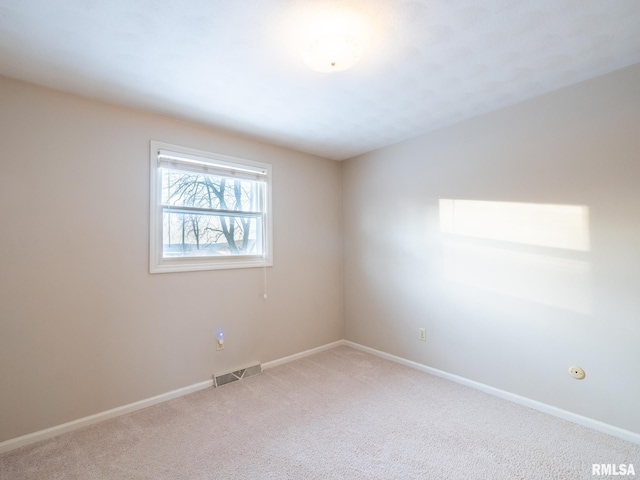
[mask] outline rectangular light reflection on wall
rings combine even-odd
[[[591,313],[590,282],[591,267],[588,262],[576,259],[570,259],[537,254],[459,242],[444,243],[444,275],[447,280],[468,285],[472,287],[542,304],[586,314]]]
[[[439,203],[440,227],[443,236],[443,256],[444,276],[449,281],[533,302],[586,314],[591,314],[591,266],[587,257],[590,249],[589,234],[589,210],[587,206],[543,204],[447,199],[441,199]]]
[[[542,204],[451,199],[440,199],[439,203],[441,232],[446,233],[522,244],[582,251],[590,251],[589,232],[589,212],[587,206]]]

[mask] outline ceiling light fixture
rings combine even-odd
[[[331,33],[315,38],[309,42],[306,49],[303,54],[303,58],[306,64],[312,69],[320,72],[329,73],[343,71],[352,67],[359,61],[362,54],[362,48],[360,44],[354,37],[340,33]]]

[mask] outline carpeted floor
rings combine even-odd
[[[347,347],[340,347],[268,370],[263,374],[217,388],[212,388],[0,455],[0,480],[111,479],[151,479],[155,480],[202,479],[509,479],[591,479],[592,463],[632,464],[640,471],[640,446],[567,422],[483,393]]]

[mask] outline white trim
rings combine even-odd
[[[640,434],[580,415],[546,404],[502,390],[409,360],[346,340],[340,340],[262,364],[262,371],[340,346],[346,346],[434,375],[539,411],[627,441],[640,445]],[[213,386],[213,379],[175,390],[146,399],[46,429],[4,441],[0,443],[0,454],[26,445],[57,436],[70,431],[145,408]]]
[[[213,380],[208,380],[202,382],[178,389],[143,400],[132,403],[92,415],[59,425],[1,442],[0,443],[0,453],[2,453],[30,444],[60,435],[73,430],[100,422],[139,410],[213,386]]]
[[[509,392],[478,382],[440,370],[409,360],[368,347],[350,341],[344,340],[343,345],[416,369],[475,389],[489,394],[542,412],[618,438],[640,445],[640,433],[630,431],[587,417]]]
[[[262,369],[265,370],[271,368],[293,361],[327,350],[334,348],[339,346],[346,345],[345,340],[339,340],[334,342],[327,344],[314,348],[295,354],[268,362],[262,364]]]
[[[58,436],[65,433],[106,420],[130,413],[182,396],[213,386],[215,382],[211,379],[149,398],[75,420],[66,423],[0,442],[0,454],[27,445]],[[267,369],[346,344],[343,339],[335,342],[262,364],[262,371]]]

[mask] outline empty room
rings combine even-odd
[[[545,479],[640,478],[640,2],[636,0],[268,0],[252,2],[225,0],[0,0],[0,480],[101,479]]]

